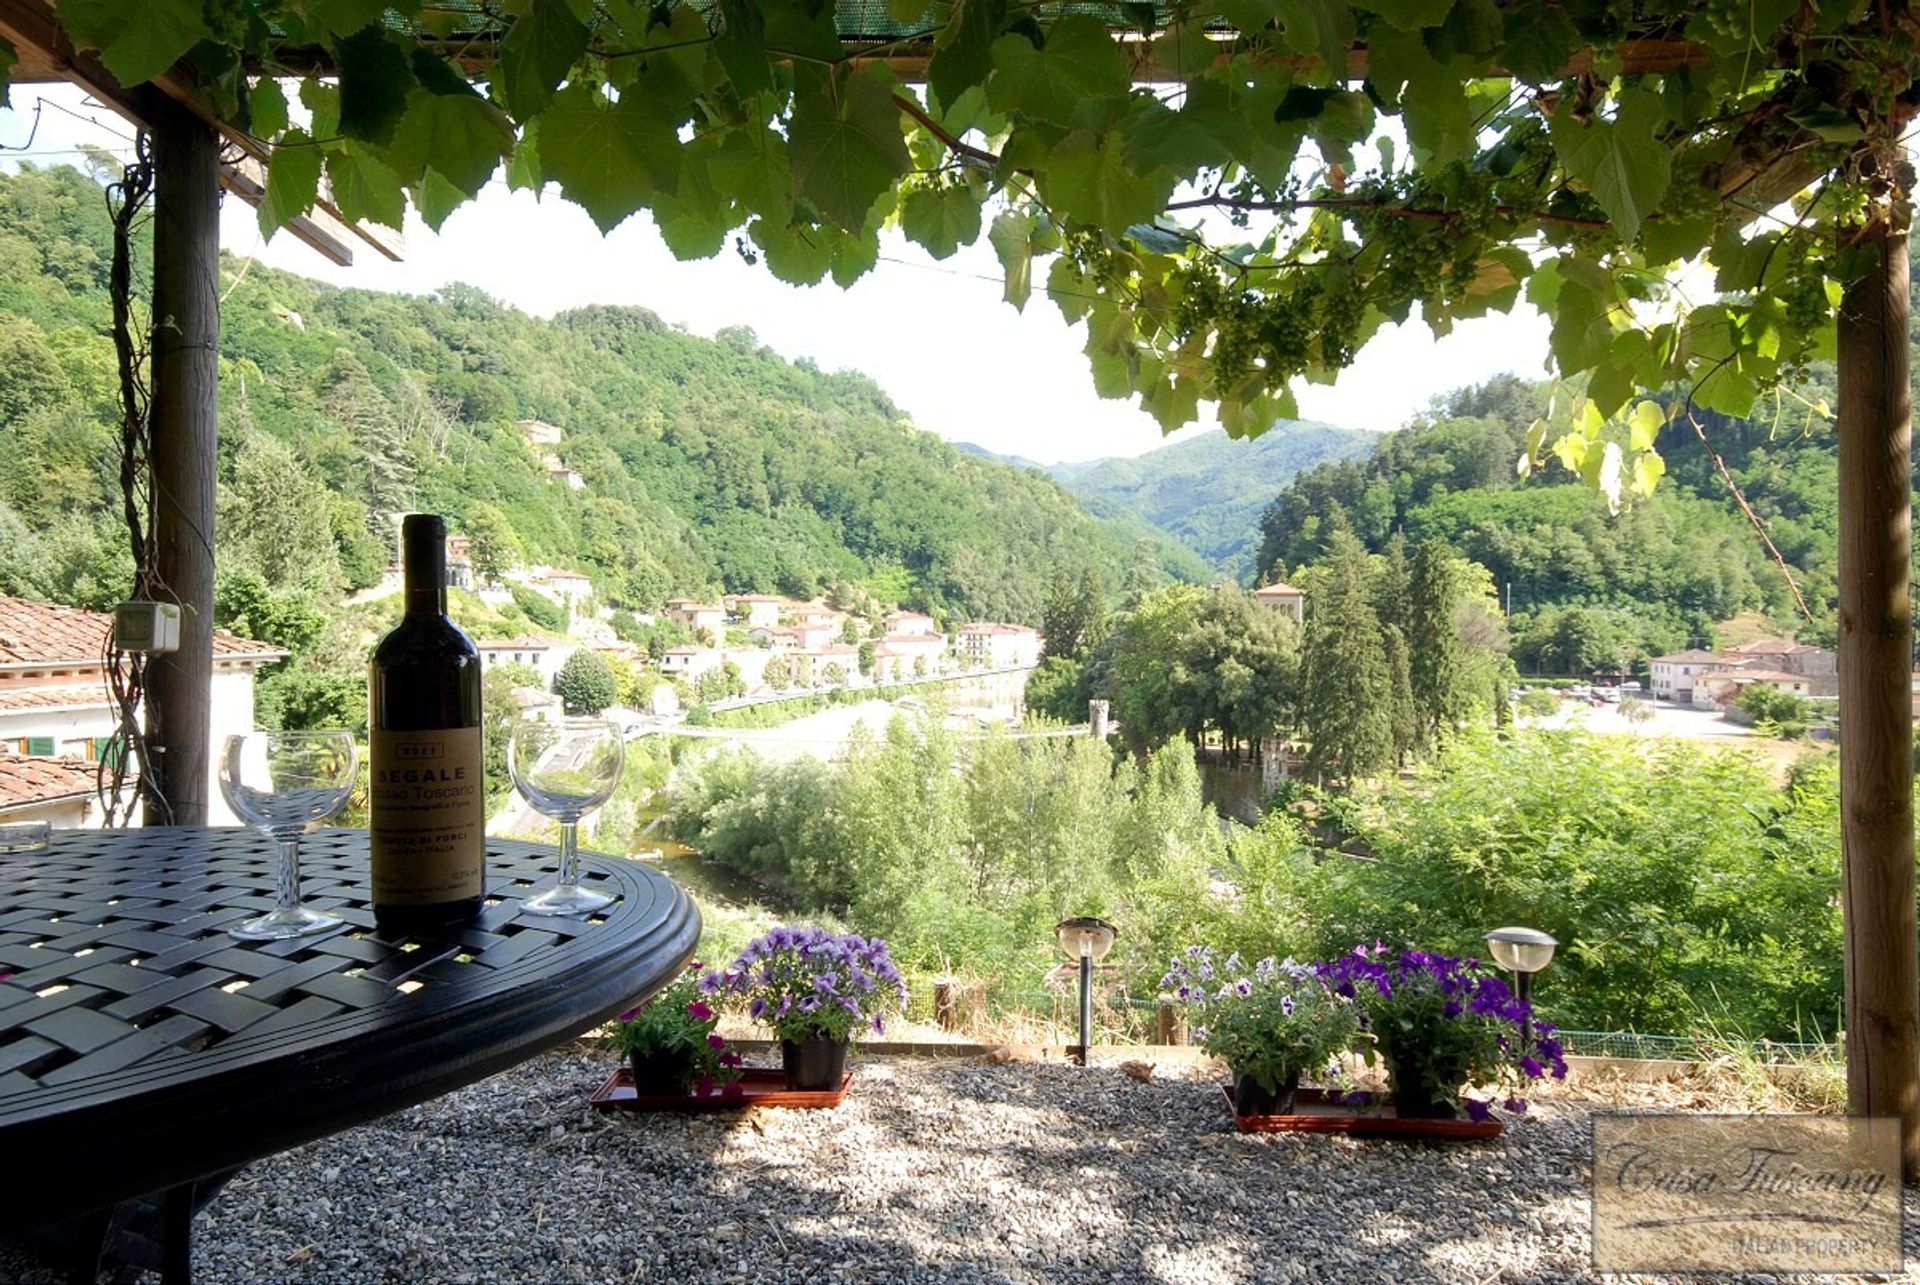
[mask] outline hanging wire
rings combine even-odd
[[[124,168],[121,180],[107,187],[106,197],[113,226],[113,249],[109,285],[121,407],[119,477],[123,516],[134,566],[133,600],[170,601],[174,598],[152,566],[151,524],[153,501],[150,461],[150,392],[146,381],[147,349],[140,339],[133,312],[133,252],[137,229],[151,200],[154,178],[150,140],[143,131],[134,141],[135,159]],[[153,775],[146,770],[148,751],[140,718],[149,659],[143,654],[121,651],[111,628],[102,643],[103,667],[117,717],[117,729],[96,766],[96,786],[106,828],[130,826],[144,803],[149,823],[170,823],[172,812]]]

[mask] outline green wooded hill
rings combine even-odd
[[[1145,531],[1096,519],[1046,476],[965,454],[915,426],[871,379],[784,360],[740,326],[710,340],[684,334],[641,307],[590,307],[538,320],[462,285],[420,298],[340,288],[228,258],[223,277],[221,566],[280,591],[303,585],[322,606],[380,574],[394,511],[438,510],[519,560],[581,568],[610,604],[647,609],[676,594],[752,591],[869,597],[950,615],[1038,622],[1044,587],[1055,568],[1098,567],[1109,585],[1123,582]],[[0,175],[0,591],[99,605],[127,591],[114,477],[117,409],[106,284],[112,241],[99,176],[64,167]],[[1197,579],[1207,568],[1171,541],[1153,536],[1163,572]],[[515,421],[532,417],[566,430],[557,448],[532,447]],[[551,479],[541,456],[549,448],[586,483],[580,490]]]
[[[1274,493],[1300,473],[1323,463],[1366,456],[1378,439],[1378,434],[1303,421],[1280,421],[1264,435],[1248,442],[1231,439],[1222,431],[1207,433],[1133,457],[1056,465],[1047,471],[1098,516],[1144,522],[1165,532],[1211,564],[1240,579],[1252,580],[1260,537],[1255,523]]]
[[[1812,623],[1801,619],[1785,579],[1736,503],[1698,436],[1684,418],[1665,427],[1657,441],[1669,471],[1651,499],[1635,499],[1615,516],[1597,492],[1553,464],[1529,479],[1516,473],[1528,425],[1546,409],[1546,389],[1508,376],[1437,399],[1433,411],[1381,439],[1370,456],[1325,464],[1300,474],[1274,498],[1261,517],[1258,566],[1285,575],[1318,558],[1331,529],[1346,523],[1372,551],[1382,550],[1397,531],[1413,542],[1438,537],[1488,569],[1503,594],[1511,587],[1513,650],[1523,672],[1580,673],[1616,669],[1621,661],[1714,642],[1716,623],[1746,612],[1763,612],[1780,632],[1832,645],[1838,511],[1832,429],[1810,404],[1832,396],[1817,369],[1801,401],[1784,396],[1779,416],[1738,422],[1703,412],[1706,435],[1781,551],[1813,613]]]

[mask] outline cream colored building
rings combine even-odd
[[[109,614],[13,597],[0,597],[0,752],[16,759],[47,760],[76,764],[90,783],[98,761],[119,754],[118,717],[108,688],[103,653],[113,625]],[[290,655],[284,648],[215,630],[209,735],[216,754],[209,767],[209,810],[214,824],[236,824],[218,789],[217,750],[227,736],[255,730],[254,681],[259,670]],[[72,820],[74,804],[63,804],[63,819]]]

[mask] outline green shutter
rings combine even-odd
[[[125,756],[125,745],[122,737],[116,734],[109,737],[96,739],[96,752],[100,761],[110,769],[120,769]]]
[[[55,752],[55,737],[27,737],[27,754],[37,756],[52,756]]]

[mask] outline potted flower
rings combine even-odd
[[[1567,1068],[1551,1026],[1531,1022],[1530,1006],[1513,995],[1504,980],[1478,961],[1408,949],[1396,954],[1381,942],[1370,948],[1362,946],[1318,968],[1335,993],[1353,999],[1372,1038],[1368,1061],[1378,1057],[1387,1067],[1396,1114],[1406,1118],[1454,1118],[1463,1110],[1477,1122],[1491,1117],[1491,1103],[1467,1094],[1468,1088],[1504,1089],[1506,1109],[1519,1113],[1526,1108],[1517,1088],[1547,1075],[1563,1079]]]
[[[1234,1109],[1240,1115],[1292,1114],[1299,1082],[1308,1073],[1337,1075],[1337,1056],[1352,1046],[1358,1025],[1352,1003],[1334,994],[1311,965],[1265,957],[1248,970],[1237,953],[1216,964],[1211,947],[1195,945],[1175,957],[1161,988],[1191,1008],[1193,1034],[1208,1053],[1225,1061],[1233,1078]]]
[[[616,1021],[612,1038],[615,1044],[630,1059],[636,1095],[712,1094],[717,1090],[737,1095],[741,1058],[716,1031],[718,1014],[698,991],[700,976],[697,963],[648,1001],[622,1013]]]
[[[903,1010],[907,1000],[907,987],[882,940],[830,933],[814,927],[777,927],[752,942],[726,970],[709,973],[699,981],[702,992],[746,1001],[750,1017],[767,1023],[780,1043],[787,1088],[802,1091],[831,1091],[841,1086],[850,1039],[857,1029],[883,1034],[885,1017]]]

